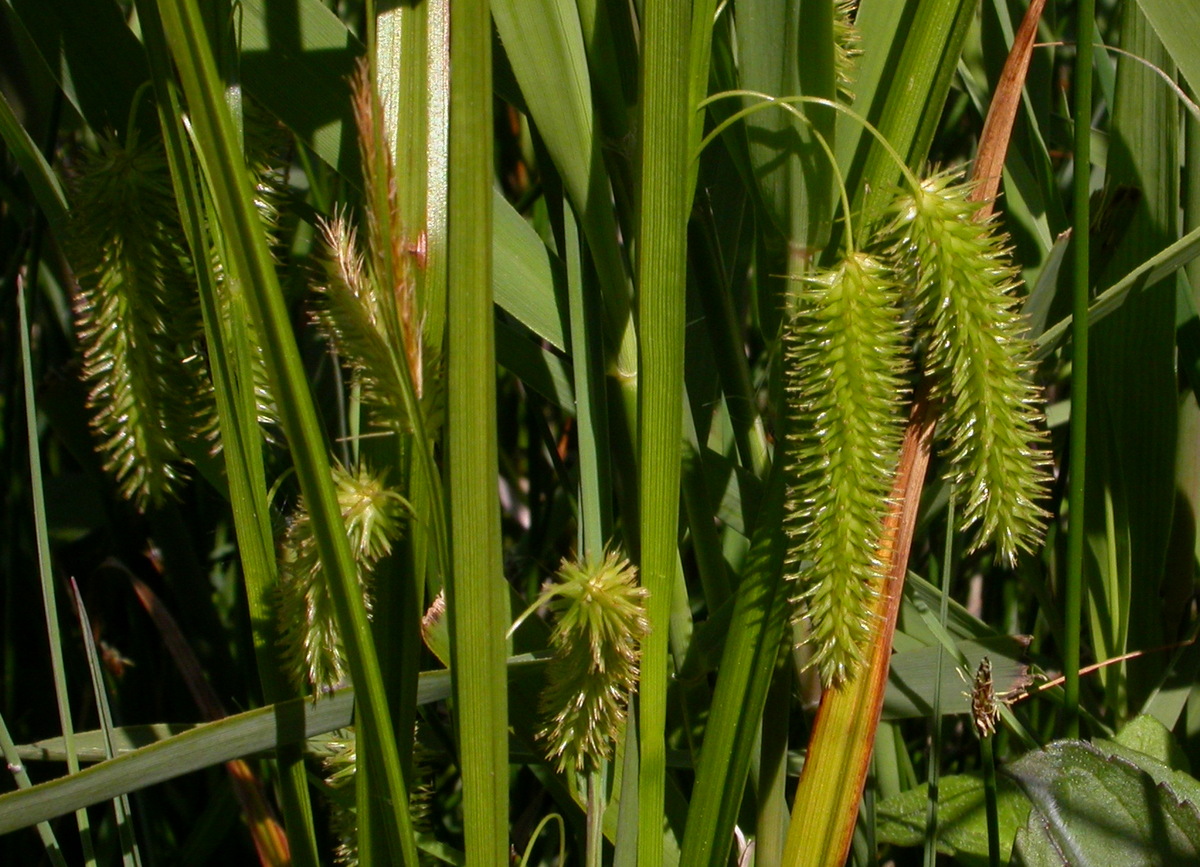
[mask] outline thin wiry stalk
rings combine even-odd
[[[1065,732],[1068,737],[1078,736],[1079,728],[1078,712],[1081,620],[1083,603],[1083,569],[1085,538],[1085,460],[1087,445],[1089,337],[1088,305],[1090,293],[1090,146],[1092,103],[1092,66],[1095,0],[1080,0],[1077,11],[1078,43],[1074,74],[1075,114],[1073,205],[1074,209],[1074,255],[1072,273],[1072,370],[1069,499],[1071,510],[1068,526],[1064,614]]]

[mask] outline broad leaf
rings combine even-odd
[[[1020,759],[1007,769],[1033,804],[1029,820],[1016,837],[1016,854],[1023,864],[1083,867],[1090,865],[1175,865],[1200,863],[1200,813],[1195,806],[1200,789],[1195,780],[1148,755],[1113,743],[1090,744],[1078,741],[1060,741]]]
[[[944,776],[939,782],[938,805],[938,851],[952,856],[962,865],[987,865],[988,855],[984,788],[981,775]],[[922,785],[885,800],[877,808],[878,825],[876,831],[879,840],[905,846],[920,846],[924,840],[929,804],[928,785]],[[1008,857],[1015,834],[1025,822],[1029,812],[1029,803],[1014,783],[1001,778],[998,782],[998,812],[1002,860]]]

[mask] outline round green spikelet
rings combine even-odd
[[[825,685],[847,680],[863,662],[863,649],[873,629],[871,610],[882,579],[882,534],[903,435],[902,405],[904,396],[907,342],[899,304],[900,294],[888,268],[874,257],[855,252],[829,271],[795,282],[784,337],[785,384],[788,410],[789,484],[785,528],[789,538],[788,573],[801,587],[796,599],[800,613],[808,618],[815,664]]]
[[[1027,326],[1019,310],[1018,281],[1004,241],[991,218],[978,219],[982,204],[968,199],[972,186],[962,182],[958,172],[943,172],[923,181],[914,193],[900,196],[894,204],[894,218],[885,233],[892,239],[892,248],[913,289],[920,331],[926,342],[926,366],[933,379],[934,394],[943,404],[940,436],[949,465],[947,476],[966,494],[961,529],[979,525],[972,550],[994,540],[1001,559],[1014,565],[1018,550],[1034,551],[1041,540],[1046,513],[1037,503],[1044,497],[1049,457],[1042,447],[1040,394],[1032,379],[1031,342],[1024,336]]]
[[[646,590],[638,585],[635,566],[613,550],[602,561],[562,562],[555,581],[542,593],[539,603],[548,604],[558,619],[549,641],[554,654],[547,667],[547,684],[541,698],[541,710],[547,721],[538,734],[546,753],[559,770],[591,771],[612,754],[612,747],[625,722],[627,703],[637,684],[641,642],[650,629],[645,614]]]
[[[312,687],[320,691],[332,689],[348,679],[348,667],[334,614],[333,599],[318,552],[310,515],[302,499],[291,517],[280,544],[279,557],[280,577],[277,596],[280,650],[292,680],[301,689]],[[408,512],[408,502],[387,484],[384,476],[364,464],[350,469],[335,463],[331,468],[337,498],[368,613],[371,607],[370,583],[375,564],[391,552],[393,543],[400,538]]]

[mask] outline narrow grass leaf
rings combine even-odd
[[[778,527],[783,518],[784,474],[779,462],[769,478],[763,504],[763,516],[756,529],[734,601],[734,609],[724,645],[710,714],[704,735],[682,848],[681,862],[688,865],[719,867],[728,863],[728,853],[750,767],[768,687],[781,652],[789,610],[782,572],[786,546]]]
[[[377,766],[382,817],[395,858],[414,865],[416,861],[405,783],[394,741],[386,697],[365,611],[357,594],[357,582],[349,549],[342,530],[323,440],[270,253],[246,181],[238,143],[228,112],[201,16],[193,3],[161,1],[164,28],[184,86],[201,159],[222,222],[228,232],[230,272],[249,295],[255,325],[265,345],[269,373],[301,487],[314,517],[318,551],[331,576],[337,616],[346,640],[352,674],[362,702],[360,733],[365,743],[364,752]]]
[[[1122,277],[1097,295],[1088,308],[1087,320],[1090,328],[1094,326],[1117,310],[1132,296],[1146,290],[1159,290],[1166,278],[1200,257],[1200,228],[1197,228],[1160,250],[1131,269]],[[1036,358],[1043,358],[1053,351],[1071,328],[1072,317],[1066,317],[1044,331],[1037,339],[1038,346]]]
[[[71,586],[75,608],[80,621],[93,696],[97,708],[103,739],[105,759],[111,759],[114,754],[112,735],[113,723],[107,692],[104,684],[100,658],[95,645],[93,629],[85,607],[83,598],[75,581],[71,579]],[[123,862],[128,867],[136,867],[141,864],[140,850],[133,835],[129,796],[123,793],[112,799]]]
[[[451,568],[447,588],[456,715],[462,774],[465,842],[470,864],[499,866],[506,863],[509,848],[507,766],[507,694],[504,674],[505,636],[508,625],[508,590],[503,577],[496,481],[498,467],[491,250],[492,202],[492,114],[491,19],[486,1],[455,2],[450,8],[450,157],[454,168],[450,176],[448,339],[448,491],[451,543]]]
[[[67,752],[67,766],[70,774],[77,774],[80,769],[74,754],[74,731],[63,652],[63,636],[59,626],[54,578],[52,571],[41,461],[41,452],[33,378],[28,315],[22,275],[18,275],[17,286],[26,431],[29,453],[30,481],[36,538],[39,579],[58,717]],[[85,861],[94,862],[94,846],[86,810],[78,809],[76,816]]]
[[[684,374],[687,216],[692,193],[686,187],[689,160],[688,53],[690,43],[691,5],[687,0],[667,0],[647,7],[643,33],[641,130],[643,135],[638,224],[639,397],[638,418],[641,572],[643,585],[649,593],[648,614],[650,633],[644,644],[639,710],[639,771],[638,860],[640,867],[659,867],[663,862],[666,703],[669,674],[668,632],[676,574]]]
[[[29,788],[33,785],[23,764],[23,755],[12,740],[8,727],[2,716],[0,716],[0,753],[4,756],[8,770],[12,775],[18,790]],[[48,821],[39,821],[37,825],[37,831],[49,860],[54,867],[66,867],[66,860],[52,828]]]

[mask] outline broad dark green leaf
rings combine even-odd
[[[8,5],[42,56],[45,67],[54,77],[73,106],[97,132],[110,134],[127,128],[132,102],[136,89],[150,78],[143,51],[123,19],[116,3],[94,2],[75,2],[71,0],[8,0]]]
[[[1086,524],[1092,560],[1085,561],[1091,582],[1091,635],[1100,658],[1122,654],[1129,646],[1152,647],[1164,643],[1161,606],[1156,593],[1146,592],[1161,580],[1174,505],[1174,471],[1177,407],[1175,357],[1175,299],[1170,291],[1156,290],[1130,297],[1120,309],[1092,329]],[[1174,98],[1154,73],[1134,61],[1120,61],[1106,179],[1112,189],[1125,184],[1141,191],[1128,231],[1111,252],[1109,263],[1094,279],[1104,287],[1178,238],[1178,131]],[[1125,6],[1121,34],[1123,48],[1162,66],[1171,63],[1135,4]],[[1122,683],[1124,667],[1107,669],[1099,674],[1117,708],[1124,688],[1140,703],[1161,664],[1161,657],[1147,656],[1129,663],[1129,670],[1142,672]]]
[[[1173,865],[1200,864],[1200,814],[1196,807],[1198,791],[1196,781],[1169,768],[1148,755],[1110,745],[1061,740],[1012,764],[1006,772],[1019,784],[1033,806],[1028,822],[1016,837],[1016,851],[1021,863],[1038,867],[1054,865],[1077,867],[1127,865]]]
[[[248,0],[242,4],[240,74],[246,89],[316,151],[320,158],[357,182],[358,150],[345,132],[353,129],[348,78],[364,48],[321,0],[301,0],[285,3]]]
[[[560,260],[551,254],[532,227],[519,215],[497,190],[493,192],[493,293],[496,302],[534,333],[560,351],[567,351],[565,318],[567,309],[564,269]]]
[[[988,848],[983,780],[979,774],[943,776],[939,781],[938,802],[938,851],[954,857],[957,863],[971,867],[988,864]],[[877,835],[880,840],[903,846],[919,846],[924,842],[929,805],[928,785],[922,785],[885,800],[877,808]],[[1030,810],[1030,805],[1016,784],[1002,777],[997,784],[998,813],[1002,860],[1007,860],[1015,834],[1025,822]]]

